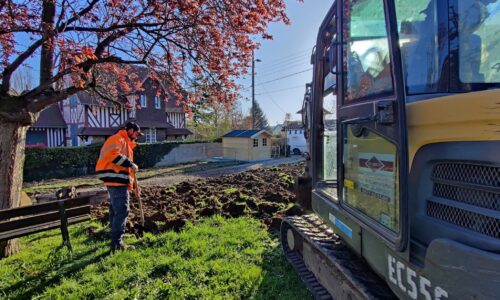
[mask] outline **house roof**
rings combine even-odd
[[[106,107],[112,107],[116,105],[115,103],[112,103],[108,101],[102,100],[97,99],[94,95],[92,95],[87,91],[82,91],[77,93],[78,98],[81,104],[86,105],[92,105]]]
[[[275,125],[273,128],[272,126],[271,132],[274,134],[278,133],[282,130],[283,124],[279,124]]]
[[[167,132],[167,135],[192,135],[193,133],[189,130],[185,128],[168,128],[166,132]]]
[[[100,128],[86,127],[81,127],[78,132],[78,136],[110,136],[114,134],[118,131],[118,130],[123,129],[118,127]]]
[[[147,120],[142,120],[142,118],[140,118],[136,120],[137,124],[142,128],[154,128],[167,129],[175,127],[164,120],[157,120],[153,119]]]
[[[234,130],[225,134],[223,137],[230,138],[230,137],[235,138],[253,138],[261,134],[266,134],[270,136],[272,136],[270,133],[265,130]]]
[[[32,127],[41,128],[65,128],[67,127],[66,123],[63,118],[60,110],[57,104],[53,104],[45,109],[40,113],[39,117]]]
[[[289,130],[302,129],[303,127],[302,122],[300,121],[287,121],[283,126],[281,130],[284,131]]]

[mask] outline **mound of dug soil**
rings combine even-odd
[[[304,168],[303,164],[291,165],[260,169],[194,181],[187,181],[168,187],[145,187],[142,191],[142,200],[145,219],[144,228],[140,224],[140,213],[137,199],[131,199],[130,212],[127,224],[127,232],[140,234],[144,231],[157,232],[168,230],[180,230],[188,222],[199,218],[216,214],[234,218],[242,216],[256,217],[268,226],[275,227],[279,226],[284,215],[300,214],[302,210],[295,203],[295,196],[293,192],[294,179],[301,173]],[[103,222],[108,222],[108,203],[104,203],[93,208],[92,213]]]

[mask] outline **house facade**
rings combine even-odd
[[[140,125],[142,131],[146,134],[137,141],[144,143],[153,143],[168,140],[182,140],[192,133],[186,127],[184,108],[176,104],[176,100],[169,95],[162,95],[159,91],[158,83],[147,76],[143,81],[143,90],[127,97],[128,103],[112,103],[99,100],[89,92],[80,92],[64,100],[61,106],[64,119],[67,125],[66,145],[79,146],[93,143],[102,142],[108,137],[118,131],[127,121],[133,121]],[[132,107],[131,109],[127,109],[127,104]]]
[[[305,152],[309,152],[308,145],[307,141],[304,134],[304,128],[301,121],[288,121],[283,125],[282,130],[285,134],[287,143],[290,147],[291,152],[295,154],[300,154]]]
[[[272,135],[268,132],[264,130],[234,130],[227,133],[222,137],[223,157],[229,159],[234,159],[244,161],[251,161],[269,159],[271,158],[271,153]]]
[[[44,147],[60,147],[67,146],[66,136],[67,134],[67,127],[62,115],[59,104],[53,104],[42,111],[37,120],[27,131],[26,136],[26,143],[27,147],[33,146]]]

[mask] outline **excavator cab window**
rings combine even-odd
[[[496,0],[399,0],[395,2],[401,53],[407,96],[407,101],[415,101],[429,97],[418,97],[417,95],[456,93],[475,91],[500,87],[500,60],[496,54],[500,51],[500,1]]]
[[[358,123],[352,124],[346,123],[342,133],[343,137],[343,176],[342,203],[351,208],[358,214],[371,219],[396,234],[400,231],[400,217],[398,153],[396,145],[388,139],[370,128]],[[384,4],[382,0],[370,0],[358,1],[352,0],[344,2],[344,45],[343,54],[345,73],[343,106],[349,106],[365,100],[382,98],[394,94],[386,19],[384,12]]]
[[[336,120],[337,102],[337,58],[336,56],[338,47],[337,20],[336,14],[333,14],[322,37],[322,46],[319,50],[321,54],[321,68],[320,77],[322,90],[320,100],[321,105],[319,119],[321,124],[320,128],[319,165],[317,189],[322,192],[329,198],[335,201],[337,200],[337,128]]]
[[[379,96],[385,94],[392,94],[393,88],[392,84],[391,67],[388,39],[384,13],[384,5],[382,0],[366,0],[364,1],[345,1],[344,6],[345,14],[343,27],[344,37],[344,70],[346,74],[344,82],[344,89],[345,93],[344,102],[350,102],[363,100],[370,97]]]

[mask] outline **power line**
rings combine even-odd
[[[291,62],[300,61],[304,60],[305,61],[308,59],[309,55],[307,54],[299,54],[301,55],[296,55],[285,59],[285,58],[278,60],[271,60],[268,64],[262,65],[263,66],[259,69],[269,71],[267,70],[273,69],[280,66],[285,65]]]
[[[310,71],[314,68],[310,68],[290,74],[285,75],[281,77],[276,78],[271,80],[259,83],[255,86],[259,85],[262,85],[273,82],[277,81],[290,77],[306,72]]]
[[[277,57],[279,58],[273,59],[271,58],[273,61],[278,62],[282,60],[286,60],[292,57],[300,56],[307,52],[311,52],[312,50],[311,46],[297,51],[289,53],[288,55]]]
[[[257,72],[256,75],[259,75],[260,78],[264,77],[268,77],[274,74],[281,73],[284,71],[291,71],[289,70],[298,67],[302,67],[305,65],[303,61],[298,61],[298,62],[283,66],[283,67],[275,69],[274,71],[270,71],[263,73],[261,73]]]
[[[303,84],[299,85],[291,87],[275,90],[269,91],[266,93],[258,93],[255,95],[258,95],[271,94],[280,92],[294,89],[301,88],[305,88],[305,86],[306,85]]]
[[[279,109],[284,113],[286,114],[285,110],[281,108],[281,105],[280,107],[271,95],[269,95],[269,93],[265,93],[265,94],[278,108]],[[263,88],[265,92],[266,92],[268,91],[264,88],[266,87],[261,87]]]

